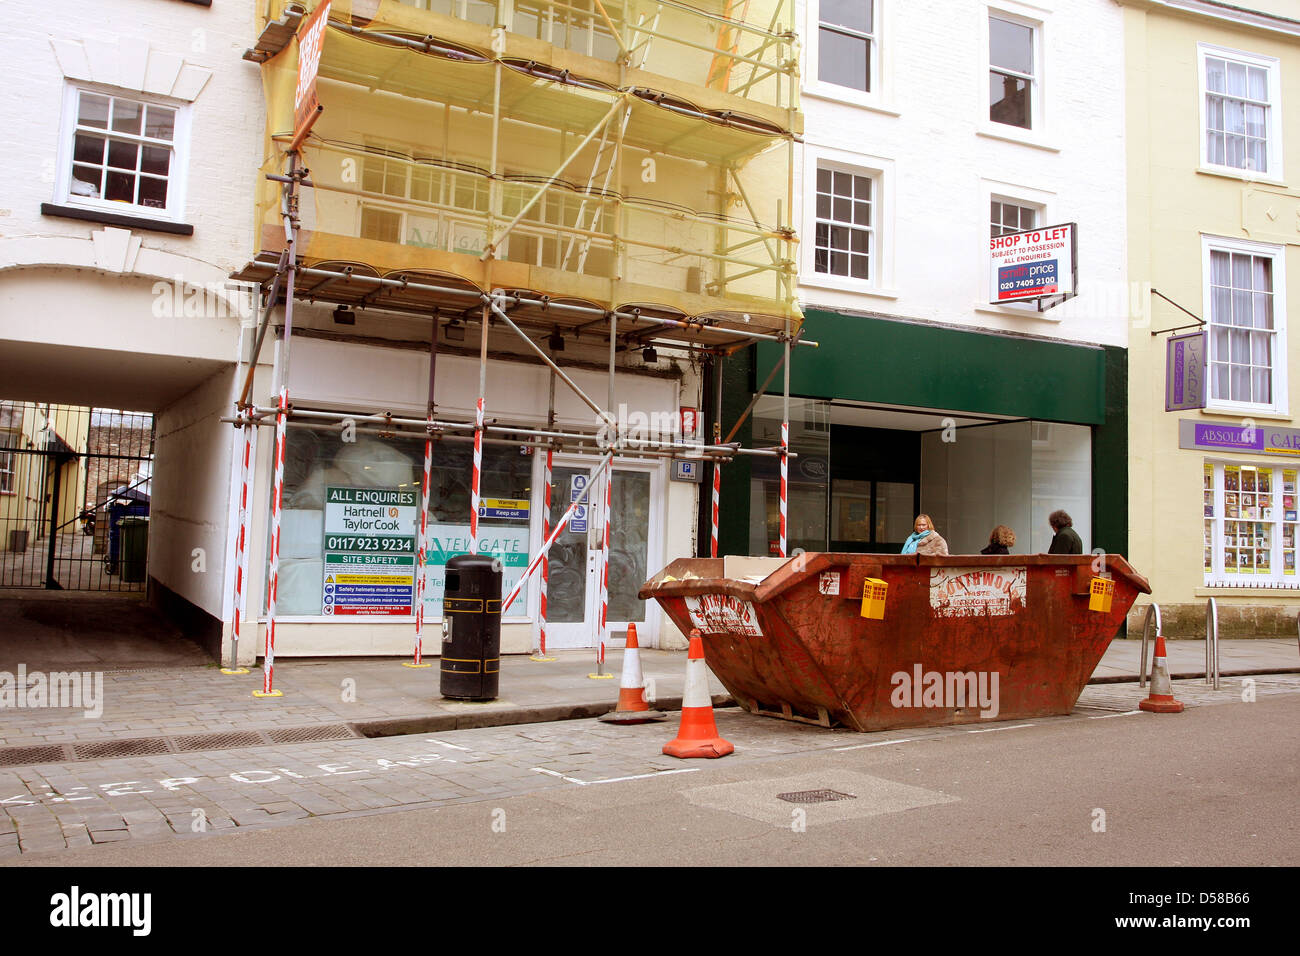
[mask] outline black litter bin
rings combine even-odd
[[[498,696],[502,583],[502,564],[498,558],[479,555],[457,555],[447,560],[443,606],[443,633],[440,690],[443,697],[455,699],[482,700],[494,699]]]

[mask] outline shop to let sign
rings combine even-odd
[[[324,517],[324,571],[322,587],[322,608],[325,615],[408,615],[413,614],[416,552],[414,532],[418,515],[417,496],[415,490],[329,486],[326,490]]]
[[[1032,299],[1053,298],[1060,301],[1077,294],[1077,227],[1073,222],[992,237],[989,241],[990,261],[990,303],[997,304]]]

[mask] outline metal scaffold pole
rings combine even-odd
[[[489,324],[488,317],[488,308],[484,305],[481,332],[479,376],[479,393],[476,405],[476,420],[474,436],[473,466],[471,480],[471,531],[470,554],[478,554],[478,528],[481,482],[483,433]]]
[[[546,632],[549,577],[549,555],[543,555],[539,592],[538,637],[536,649],[531,659],[538,662],[551,662],[557,659],[547,656],[546,639]],[[553,448],[548,442],[544,465],[544,501],[542,513],[542,535],[544,540],[549,537],[553,479]],[[553,371],[549,376],[547,430],[552,431],[555,425],[555,375]]]
[[[612,507],[613,468],[612,464],[605,476],[605,500],[601,523],[602,527],[602,541],[600,553],[600,613],[596,638],[597,652],[597,665],[595,673],[587,675],[593,679],[611,679],[614,675],[605,673],[603,667],[608,636],[608,606],[610,551],[610,527]],[[604,418],[607,438],[611,427],[615,430],[611,442],[611,454],[620,449],[621,441],[615,411],[615,377],[617,337],[617,318],[612,313],[610,317],[608,387],[608,403]]]
[[[721,462],[715,459],[713,463],[713,479],[711,509],[711,525],[710,558],[718,558],[719,520],[721,476]],[[716,400],[712,434],[713,444],[719,444],[721,438],[722,404],[723,387],[722,378],[722,357],[716,357],[713,363],[714,375],[716,379]]]
[[[788,557],[787,521],[788,493],[789,420],[790,392],[790,353],[789,320],[786,320],[786,338],[784,344],[784,379],[780,458],[780,531],[779,548],[781,557]]]
[[[286,430],[289,407],[289,361],[291,349],[297,242],[299,227],[297,185],[299,177],[299,154],[296,150],[289,153],[289,174],[291,182],[285,186],[288,191],[285,223],[288,240],[285,286],[286,291],[285,320],[278,372],[279,380],[271,519],[271,530],[266,629],[264,651],[262,691],[253,691],[256,697],[281,697],[282,692],[274,688],[274,656],[278,583],[280,532],[281,528]]]
[[[240,493],[235,548],[234,598],[233,602],[232,641],[229,665],[221,672],[230,675],[240,675],[249,673],[248,669],[240,667],[238,661],[238,648],[241,635],[241,626],[245,619],[248,563],[247,544],[247,529],[249,518],[248,498],[250,472],[255,460],[253,451],[256,428],[250,424],[241,425],[242,451],[240,462]]]
[[[428,517],[430,497],[433,433],[435,417],[435,386],[436,362],[439,338],[439,321],[436,310],[432,322],[429,364],[426,439],[425,437],[421,494],[421,505],[418,528],[415,603],[415,643],[412,662],[403,662],[406,667],[421,668],[432,666],[422,662],[422,652],[424,621],[424,600],[428,560]]]

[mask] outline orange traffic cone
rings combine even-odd
[[[620,691],[616,709],[599,717],[600,721],[622,724],[634,724],[666,719],[667,714],[650,708],[646,696],[646,688],[639,656],[639,647],[634,623],[629,623],[624,654]]]
[[[681,726],[677,738],[664,746],[663,754],[681,758],[715,758],[734,753],[734,745],[718,736],[708,685],[702,638],[698,630],[693,629],[690,636],[685,687],[683,698]]]
[[[1165,643],[1162,635],[1157,635],[1156,639],[1151,680],[1151,690],[1148,698],[1138,703],[1141,710],[1157,713],[1182,713],[1185,705],[1174,698],[1168,669]]]

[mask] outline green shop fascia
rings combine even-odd
[[[935,412],[984,417],[985,425],[964,418],[956,438],[975,437],[975,428],[1023,433],[1027,451],[1054,424],[1075,441],[1072,514],[1090,514],[1085,526],[1075,519],[1088,547],[1126,554],[1128,525],[1127,436],[1127,349],[813,309],[807,312],[803,336],[820,347],[792,349],[790,392],[792,449],[799,452],[800,415],[812,415],[811,405],[830,410],[821,426],[826,432],[826,462],[820,466],[809,456],[803,472],[824,472],[827,479],[825,533],[813,529],[805,542],[792,532],[790,547],[876,551],[898,550],[875,542],[845,542],[836,520],[847,520],[853,511],[833,500],[836,482],[872,485],[879,498],[886,477],[890,488],[916,487],[915,507],[943,493],[923,474],[921,445],[937,439]],[[765,543],[762,526],[774,520],[771,501],[758,500],[775,466],[771,460],[741,457],[723,467],[719,533],[719,554],[769,553],[774,534]],[[761,343],[724,360],[719,372],[709,371],[705,395],[717,395],[716,374],[722,374],[721,434],[726,436],[781,357],[782,347],[774,343]],[[783,371],[777,371],[755,411],[733,438],[745,446],[772,445],[774,422],[779,424]],[[917,430],[859,427],[871,423],[871,408],[883,413],[899,409],[930,412]],[[1032,499],[1044,482],[1026,472],[1022,523],[1028,523]],[[706,554],[709,540],[709,495],[702,496],[699,539]],[[1035,536],[1050,534],[1048,529],[1015,528],[1021,554],[1031,551],[1031,530]],[[854,407],[855,426],[837,424],[838,408]],[[1032,501],[1034,528],[1048,497]],[[871,511],[878,532],[884,519],[878,508]],[[797,464],[791,466],[792,508]],[[706,403],[705,415],[713,416],[712,402]],[[954,514],[964,509],[959,495]]]

